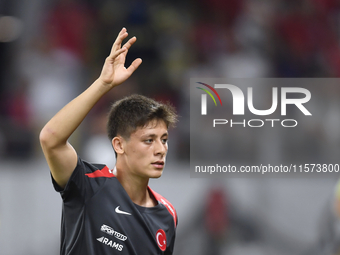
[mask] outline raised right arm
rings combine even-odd
[[[138,67],[142,63],[141,59],[137,59],[127,68],[124,67],[127,51],[136,40],[134,36],[121,48],[121,44],[128,34],[124,27],[120,32],[112,47],[110,55],[106,59],[100,76],[90,87],[60,110],[43,128],[40,133],[40,143],[51,172],[54,179],[60,187],[64,188],[77,164],[77,154],[73,147],[69,144],[68,139],[80,124],[99,99],[114,87],[125,81]]]

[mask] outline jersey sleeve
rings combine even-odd
[[[104,180],[100,178],[95,179],[88,177],[103,169],[108,168],[104,165],[94,165],[82,160],[79,156],[78,158],[77,164],[73,172],[64,189],[61,188],[56,182],[51,174],[53,186],[55,190],[60,193],[62,198],[64,202],[71,199],[75,199],[82,203],[93,196],[100,188]]]

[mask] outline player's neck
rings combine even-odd
[[[154,200],[153,196],[149,193],[148,186],[149,178],[143,178],[129,174],[124,171],[121,171],[118,167],[117,170],[116,177],[123,187],[129,196],[133,203],[145,207],[152,207],[156,205],[157,204]]]

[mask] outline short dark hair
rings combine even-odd
[[[134,94],[117,101],[113,104],[109,112],[108,120],[107,125],[107,130],[109,139],[111,140],[118,135],[120,135],[126,139],[128,139],[133,132],[139,127],[143,127],[153,120],[163,120],[168,128],[174,126],[177,121],[177,115],[173,106],[169,103],[162,103],[141,95]]]

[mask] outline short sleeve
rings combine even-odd
[[[104,165],[94,165],[82,160],[79,156],[78,159],[77,164],[73,172],[64,189],[61,188],[56,182],[51,175],[53,185],[55,190],[59,192],[64,202],[70,200],[76,200],[82,203],[91,197],[92,197],[95,192],[99,189],[101,184],[100,180],[96,181],[91,180],[87,175],[88,175],[106,166]]]

